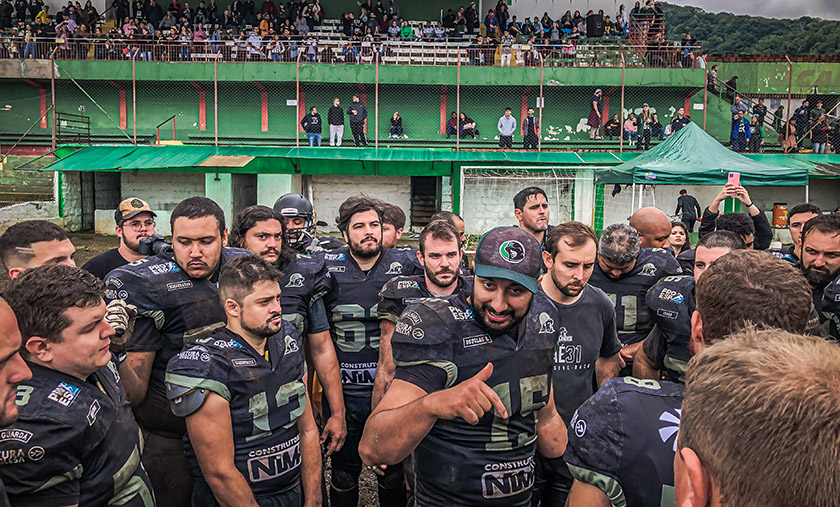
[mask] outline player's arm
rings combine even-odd
[[[122,383],[129,401],[132,407],[138,406],[145,398],[147,391],[152,367],[156,352],[127,352],[125,360],[119,365],[119,370]]]
[[[504,419],[508,417],[507,411],[498,396],[485,382],[492,375],[493,365],[489,363],[473,377],[453,387],[428,394],[423,388],[397,377],[367,421],[359,447],[360,456],[366,465],[388,465],[401,462],[425,437],[438,419],[452,420],[459,417],[469,424],[475,425],[485,413],[495,408]]]
[[[590,484],[575,479],[566,502],[566,507],[612,507],[612,504],[606,494],[598,488]]]
[[[234,444],[229,402],[214,392],[209,391],[200,409],[185,418],[187,431],[205,480],[210,487],[220,507],[235,506],[244,506],[259,507],[246,480],[234,464]]]
[[[644,347],[642,347],[635,355],[632,372],[634,377],[641,379],[646,379],[659,380],[660,376],[660,371],[655,365],[645,352]]]
[[[537,435],[537,449],[540,454],[547,458],[558,458],[564,454],[568,441],[566,425],[558,413],[555,406],[552,386],[549,392],[548,403],[537,412],[537,423],[536,427]]]
[[[299,417],[296,422],[300,435],[302,462],[301,463],[301,479],[305,503],[305,507],[318,507],[322,506],[321,471],[322,462],[318,429],[313,417],[312,406],[307,393],[306,395],[307,400],[304,413]],[[306,378],[304,374],[304,381],[306,384]]]
[[[395,324],[389,320],[383,319],[380,322],[380,333],[379,354],[372,395],[372,409],[375,409],[390,386],[393,381],[396,369],[391,346],[391,337],[395,328]]]
[[[334,346],[328,330],[307,334],[315,370],[323,389],[330,408],[330,418],[326,421],[322,435],[322,442],[329,440],[329,445],[326,451],[327,456],[338,450],[343,446],[347,433],[345,415],[345,408],[337,358]],[[323,311],[323,303],[321,305]]]
[[[609,379],[618,376],[624,363],[619,352],[613,355],[606,357],[597,357],[595,364],[595,372],[597,385],[600,389],[601,385]],[[635,360],[638,361],[639,355],[637,352]]]

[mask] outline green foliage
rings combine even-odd
[[[840,22],[807,17],[796,19],[775,19],[726,13],[709,13],[699,8],[660,3],[666,15],[666,37],[670,40],[681,40],[686,33],[690,33],[694,39],[702,41],[705,53],[770,54],[836,54],[840,45]]]

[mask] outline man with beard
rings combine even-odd
[[[802,270],[812,289],[814,307],[819,315],[820,323],[822,327],[820,335],[832,337],[835,341],[840,341],[840,333],[839,329],[840,318],[840,285],[835,281],[840,273],[840,216],[833,214],[813,218],[806,223],[802,230],[800,255]]]
[[[146,257],[139,252],[141,239],[149,237],[155,233],[155,219],[156,215],[151,209],[148,203],[138,198],[131,197],[122,201],[115,213],[116,229],[117,236],[121,239],[119,247],[108,251],[89,260],[82,268],[87,271],[104,280],[108,273],[114,269],[139,260]]]
[[[638,232],[631,226],[624,224],[613,224],[604,229],[599,244],[598,259],[589,282],[604,291],[615,305],[618,336],[622,344],[622,358],[629,364],[651,330],[653,325],[645,298],[649,289],[663,277],[681,274],[680,266],[671,253],[661,249],[642,249]]]
[[[551,299],[557,307],[562,325],[559,329],[558,348],[554,356],[553,387],[555,405],[558,413],[564,421],[570,420],[575,410],[605,382],[619,373],[623,365],[620,355],[621,345],[617,337],[615,322],[615,309],[608,297],[599,289],[588,284],[596,262],[598,240],[593,230],[580,222],[567,222],[554,227],[547,237],[543,261],[549,270],[540,283],[541,291]],[[531,506],[564,507],[573,480],[563,458],[548,459],[537,453],[537,475]]]
[[[146,437],[146,448],[142,457],[149,470],[158,505],[180,507],[190,503],[193,482],[182,448],[182,438],[186,432],[184,420],[171,412],[165,390],[164,379],[167,362],[189,342],[206,336],[215,329],[224,325],[225,314],[219,301],[217,281],[219,268],[234,257],[251,254],[245,250],[223,247],[227,240],[224,213],[215,202],[205,197],[191,197],[179,203],[171,213],[170,220],[173,239],[172,249],[116,269],[106,277],[106,300],[123,300],[137,309],[137,317],[132,338],[126,349],[126,358],[119,368],[124,379],[133,373],[140,381],[135,384],[124,383],[138,422]]]
[[[279,197],[272,208],[281,215],[285,229],[284,237],[285,243],[291,250],[305,254],[325,250],[333,250],[343,246],[340,240],[332,236],[316,237],[316,228],[318,224],[326,226],[326,223],[317,221],[317,215],[314,211],[312,203],[301,194],[289,193]]]
[[[386,282],[395,276],[422,274],[416,260],[398,249],[382,249],[382,221],[378,201],[356,195],[341,204],[336,222],[348,246],[322,254],[333,281],[332,287],[324,298],[331,327],[331,335],[336,347],[342,383],[347,424],[347,436],[344,447],[332,455],[332,472],[330,488],[330,503],[333,507],[356,506],[358,502],[358,482],[363,463],[357,450],[364,425],[371,411],[371,398],[377,364],[380,335],[379,321],[377,317],[378,293]],[[396,466],[388,468],[379,478],[379,502],[382,507],[405,506],[406,498],[402,469]],[[327,402],[322,409],[329,416],[332,407]]]
[[[811,219],[817,217],[822,216],[821,208],[809,203],[795,205],[788,210],[788,229],[790,233],[793,244],[791,247],[785,248],[779,251],[770,252],[783,260],[790,263],[795,267],[799,267],[800,261],[799,253],[801,248],[800,242],[804,225]]]
[[[684,377],[687,365],[690,358],[689,344],[691,332],[691,317],[696,307],[695,292],[695,284],[705,270],[718,258],[734,250],[747,249],[741,236],[732,232],[723,230],[710,233],[702,237],[697,243],[693,275],[679,275],[666,277],[658,281],[647,293],[646,302],[650,310],[650,315],[655,327],[645,339],[641,348],[634,357],[633,374],[636,378],[659,380],[663,371],[667,374],[667,378],[673,382],[684,383]]]
[[[392,338],[396,377],[366,425],[360,451],[366,465],[396,465],[413,452],[415,459],[417,506],[475,505],[529,506],[534,478],[534,450],[551,459],[562,455],[566,442],[566,426],[555,410],[551,379],[560,321],[555,305],[537,289],[541,263],[540,243],[526,230],[507,226],[491,230],[482,237],[477,248],[475,281],[471,294],[463,291],[447,299],[430,298],[408,306],[397,323]]]
[[[564,457],[575,479],[568,501],[570,505],[607,507],[611,505],[643,506],[674,505],[674,464],[684,387],[679,383],[623,377],[611,379],[577,410],[569,425],[569,445]],[[710,344],[721,341],[751,325],[761,328],[776,328],[794,333],[803,333],[808,325],[811,306],[808,284],[800,273],[784,262],[766,253],[743,249],[726,254],[714,261],[696,282],[697,305],[691,319],[690,351],[693,356]],[[718,367],[737,369],[739,364],[729,362]],[[778,366],[770,362],[766,367],[774,371]]]
[[[514,215],[518,221],[519,227],[530,233],[537,239],[541,246],[544,246],[545,238],[552,228],[549,224],[550,213],[547,198],[545,191],[537,187],[528,187],[518,192],[514,198]]]
[[[242,256],[228,262],[219,272],[219,294],[227,319],[227,325],[198,340],[169,361],[166,376],[167,395],[174,413],[186,418],[188,440],[187,457],[195,478],[191,505],[279,505],[321,507],[321,458],[317,430],[306,391],[306,367],[301,339],[293,325],[282,319],[281,290],[282,274],[265,260],[255,256]]]
[[[397,276],[385,284],[379,294],[379,301],[377,315],[380,320],[380,330],[379,357],[372,397],[372,409],[377,405],[393,380],[395,368],[390,342],[395,326],[406,307],[424,298],[449,296],[471,287],[472,280],[462,277],[458,273],[463,253],[460,243],[458,231],[449,222],[438,220],[429,223],[420,234],[419,243],[420,247],[417,257],[424,270],[424,275],[404,276]]]
[[[240,212],[235,219],[231,229],[229,245],[244,248],[264,259],[282,272],[281,286],[282,290],[280,303],[283,309],[283,319],[292,324],[300,336],[306,336],[305,347],[307,365],[313,365],[326,397],[333,408],[330,419],[325,421],[321,442],[330,441],[326,451],[327,457],[342,446],[346,433],[344,404],[335,349],[330,336],[330,329],[322,296],[329,291],[331,280],[322,256],[308,256],[293,253],[284,247],[283,217],[273,209],[263,205],[253,205]]]
[[[446,221],[452,225],[458,230],[461,250],[465,249],[467,244],[467,238],[465,232],[465,222],[461,216],[450,211],[440,211],[430,217],[430,222],[438,220],[442,220]],[[460,275],[469,276],[473,274],[473,270],[470,266],[466,255],[461,256]]]

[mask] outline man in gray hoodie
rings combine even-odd
[[[351,104],[348,107],[347,113],[349,117],[349,121],[355,144],[358,148],[360,144],[366,147],[368,144],[365,134],[365,120],[367,116],[367,109],[365,104],[361,103],[358,95],[353,95]]]
[[[515,118],[511,115],[512,111],[510,107],[506,107],[503,117],[500,117],[497,127],[499,132],[499,144],[500,148],[512,149],[513,132],[515,132],[517,123]]]

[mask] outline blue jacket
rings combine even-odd
[[[741,120],[733,119],[732,123],[732,127],[731,136],[734,140],[739,138],[739,124]],[[751,139],[750,126],[750,121],[745,117],[743,118],[745,133],[745,139]]]

